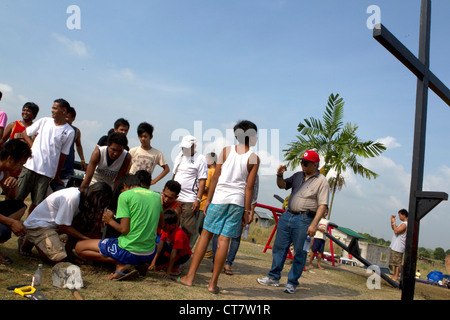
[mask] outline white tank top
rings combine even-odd
[[[221,174],[218,181],[212,201],[213,204],[235,204],[244,207],[245,203],[245,191],[248,175],[247,163],[252,151],[250,150],[246,153],[241,155],[236,152],[236,146],[232,146],[230,152],[221,169]]]
[[[100,152],[100,160],[94,173],[91,183],[91,185],[96,182],[107,182],[114,190],[114,182],[117,177],[119,172],[122,167],[128,153],[125,149],[116,161],[115,160],[109,167],[107,161],[107,146],[98,147],[98,151]]]
[[[407,232],[406,230],[401,234],[396,234],[394,233],[391,243],[390,248],[395,251],[398,252],[402,253],[405,251],[405,247]],[[402,220],[402,222],[399,226],[404,223],[407,227],[407,221],[403,222]]]

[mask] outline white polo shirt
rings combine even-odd
[[[208,170],[206,157],[196,151],[193,156],[185,156],[180,153],[175,160],[173,174],[175,175],[174,180],[181,184],[181,191],[177,200],[181,202],[194,202],[197,198],[197,194],[199,187],[199,180],[203,179],[207,180],[207,174]]]

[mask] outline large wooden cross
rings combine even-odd
[[[422,191],[423,182],[427,111],[428,88],[432,89],[446,104],[450,106],[450,91],[429,69],[430,34],[431,22],[431,0],[422,0],[420,22],[419,53],[418,59],[397,39],[381,24],[374,26],[373,37],[406,66],[411,71],[417,76],[416,108],[411,179],[407,233],[402,279],[400,285],[402,289],[402,300],[413,300],[414,294],[420,220],[443,200],[448,200],[448,194],[441,192]]]

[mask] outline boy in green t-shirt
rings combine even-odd
[[[86,240],[78,242],[76,249],[77,254],[86,259],[114,263],[116,266],[116,271],[109,276],[109,280],[122,280],[131,276],[137,274],[137,270],[130,271],[130,266],[151,262],[155,254],[155,241],[157,228],[162,226],[164,220],[162,212],[161,200],[159,194],[139,186],[140,182],[138,178],[134,175],[127,175],[123,180],[124,187],[123,192],[119,195],[117,210],[115,218],[120,219],[117,223],[111,210],[106,210],[103,216],[103,221],[122,234],[117,238],[113,238]]]

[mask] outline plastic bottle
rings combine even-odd
[[[308,252],[310,248],[310,245],[311,239],[310,235],[307,235],[307,236],[304,243],[303,250],[303,251]]]
[[[243,239],[247,239],[249,234],[249,229],[250,225],[248,224],[247,224],[244,229],[243,234]]]
[[[43,278],[43,264],[39,264],[38,267],[38,268],[33,276],[33,280],[32,285],[34,286],[38,286],[42,284]]]

